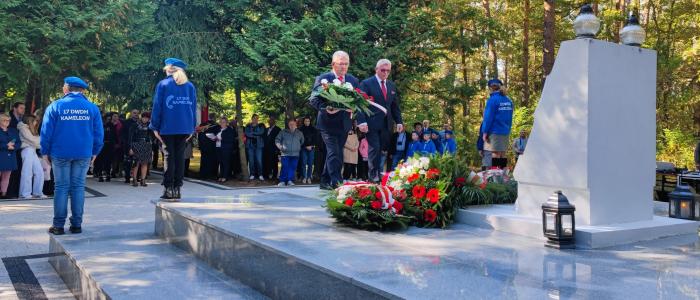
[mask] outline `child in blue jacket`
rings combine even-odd
[[[423,131],[423,141],[420,143],[419,148],[417,152],[422,156],[427,157],[427,156],[431,156],[437,153],[437,150],[431,138],[431,132],[427,131]]]
[[[453,132],[446,129],[445,133],[445,137],[443,143],[443,153],[441,154],[448,154],[453,156],[456,154],[457,146],[455,141],[453,137]]]
[[[408,147],[407,154],[407,158],[413,157],[415,153],[419,150],[421,144],[420,139],[420,132],[414,131],[413,131],[411,135],[412,140]]]

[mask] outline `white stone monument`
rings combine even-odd
[[[561,190],[575,207],[577,247],[594,248],[677,235],[697,235],[697,222],[654,216],[653,188],[655,183],[656,107],[656,51],[588,38],[562,42],[552,71],[546,80],[542,96],[534,115],[534,123],[525,153],[519,158],[513,176],[518,182],[518,197],[515,207],[505,205],[471,208],[459,214],[460,222],[542,238],[541,206],[553,192]]]

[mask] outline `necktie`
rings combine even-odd
[[[338,76],[338,80],[341,80],[339,81],[344,82],[344,76]]]
[[[383,79],[381,82],[381,89],[385,100],[387,100],[387,90],[385,85],[385,81]]]

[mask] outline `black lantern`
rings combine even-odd
[[[561,191],[557,191],[553,195],[549,197],[547,202],[542,205],[542,211],[543,233],[548,240],[545,246],[560,249],[570,249],[575,248],[575,217],[574,215],[575,207],[569,203],[567,198]]]
[[[694,195],[687,184],[683,184],[679,182],[674,191],[669,194],[669,217],[674,218],[693,220],[699,217],[700,205],[697,205]]]

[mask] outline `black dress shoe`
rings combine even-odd
[[[334,189],[331,185],[325,184],[321,184],[320,187],[321,190],[334,190]]]
[[[82,228],[80,227],[76,227],[70,226],[69,231],[73,234],[77,234],[82,233]]]
[[[173,192],[172,188],[166,187],[164,190],[163,194],[160,198],[162,199],[169,200],[173,199]]]
[[[98,182],[104,182],[104,177],[99,177]]]
[[[50,234],[59,235],[63,235],[65,233],[64,228],[52,227],[54,226],[50,227],[48,231]]]
[[[176,199],[181,199],[181,194],[180,187],[176,187],[174,188],[173,189],[173,198]]]
[[[111,182],[111,177],[106,177],[105,181],[107,182]]]

